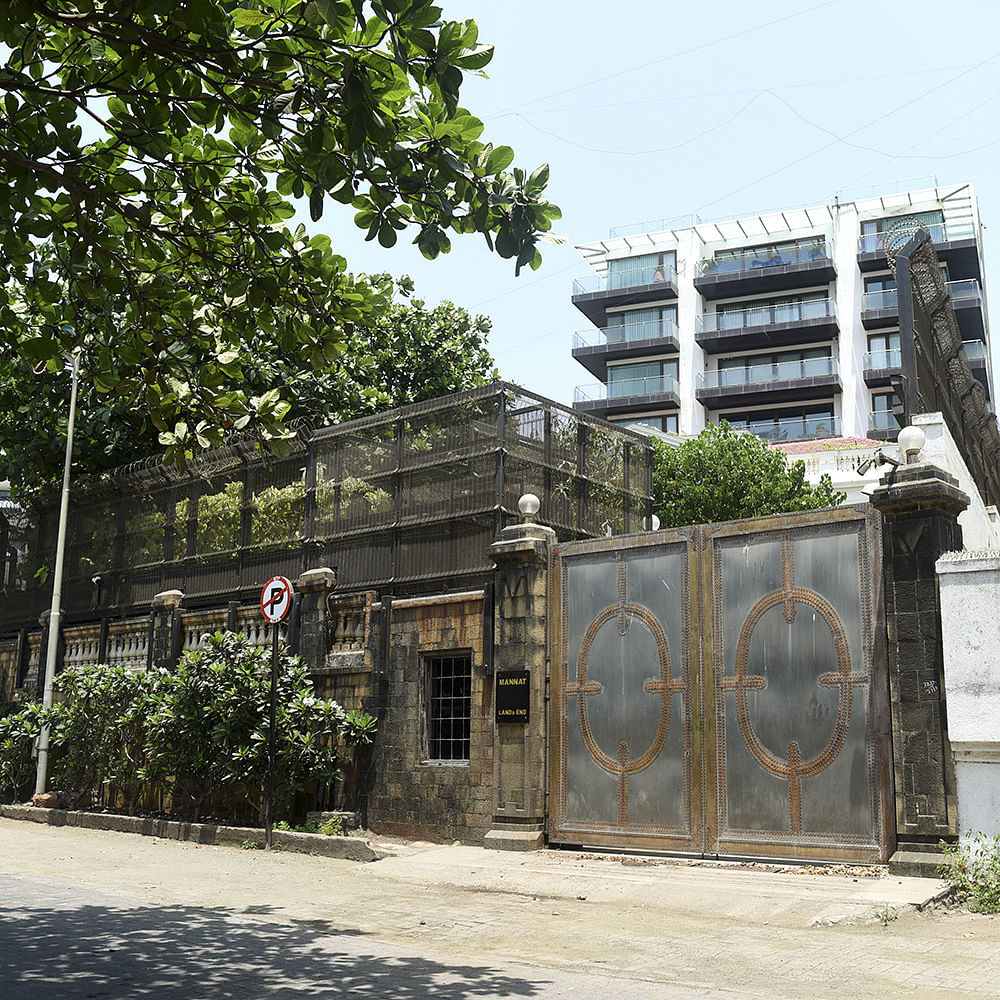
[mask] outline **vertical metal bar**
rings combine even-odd
[[[317,468],[317,449],[315,441],[311,433],[307,439],[303,520],[303,541],[312,542],[315,536],[315,519]]]
[[[66,531],[67,527],[73,442],[79,375],[79,353],[73,353],[71,360],[72,380],[59,517],[53,578],[53,592],[48,629],[50,639],[46,651],[43,685],[43,708],[51,709],[62,616],[61,603]],[[41,726],[39,737],[35,794],[44,793],[47,785],[50,726],[46,723]]]
[[[505,390],[500,389],[497,395],[497,436],[494,523],[494,539],[499,539],[503,524],[503,507],[505,495],[505,446],[506,440],[507,402]]]
[[[279,621],[271,622],[272,638],[272,649],[270,683],[268,745],[267,753],[268,759],[266,792],[265,799],[265,850],[271,850],[273,834],[272,826],[273,820],[275,758],[276,746],[276,716]]]
[[[588,481],[586,473],[587,453],[587,426],[581,421],[577,428],[576,490],[577,498],[577,515],[574,527],[581,533],[585,531],[587,508],[587,485]]]
[[[631,471],[631,455],[632,445],[627,440],[623,445],[623,475],[622,479],[623,501],[623,531],[629,534],[633,527],[631,521],[632,508],[630,491]]]
[[[485,674],[490,675],[494,674],[494,660],[495,638],[494,622],[495,588],[494,580],[490,579],[484,586],[483,615],[483,661]]]

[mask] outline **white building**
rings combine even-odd
[[[663,431],[693,434],[722,418],[772,441],[817,440],[841,437],[882,440],[896,436],[890,379],[901,370],[895,284],[882,249],[884,234],[901,218],[917,218],[929,229],[946,276],[971,367],[992,399],[992,372],[984,291],[981,231],[977,203],[970,183],[900,192],[671,229],[658,222],[611,232],[611,238],[576,247],[595,272],[593,277],[575,282],[572,301],[592,324],[574,336],[573,355],[599,382],[576,389],[575,407],[626,424],[645,423]]]

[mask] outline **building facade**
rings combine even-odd
[[[613,230],[610,238],[576,247],[595,273],[574,283],[572,300],[591,325],[574,336],[573,355],[598,381],[576,389],[574,407],[627,426],[645,424],[661,431],[692,434],[722,419],[774,442],[845,437],[885,440],[896,436],[891,379],[901,371],[899,319],[895,282],[882,246],[886,235],[900,219],[916,219],[928,229],[941,263],[972,370],[992,400],[992,373],[978,205],[971,184],[932,187],[675,228],[657,222]]]

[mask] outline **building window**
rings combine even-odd
[[[607,289],[618,289],[665,282],[673,280],[676,267],[676,251],[662,252],[609,260],[607,264]]]
[[[824,317],[830,314],[830,305],[827,291],[821,291],[773,299],[731,302],[718,305],[716,309],[718,329],[736,329],[782,323],[800,322],[805,320]]]
[[[467,654],[427,657],[425,661],[427,724],[427,759],[434,761],[468,762],[470,756],[471,684],[471,656]]]
[[[677,306],[668,306],[630,310],[609,315],[606,336],[608,343],[624,343],[677,336]]]
[[[878,276],[876,277],[867,277],[864,281],[864,289],[866,293],[893,291],[897,289],[896,279],[891,276]]]
[[[609,399],[668,392],[673,388],[671,380],[677,380],[679,371],[677,359],[659,361],[645,362],[608,366],[607,394]]]

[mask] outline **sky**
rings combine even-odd
[[[481,235],[453,236],[451,253],[429,262],[403,240],[389,251],[366,241],[347,211],[334,204],[313,228],[328,232],[353,271],[409,274],[429,305],[446,298],[494,321],[489,344],[502,377],[563,403],[571,403],[574,386],[594,379],[570,357],[572,334],[590,324],[570,303],[572,279],[591,274],[572,245],[608,237],[611,227],[666,218],[678,226],[772,209],[831,203],[836,194],[861,195],[906,180],[905,188],[972,181],[985,225],[986,288],[1000,251],[1000,9],[998,0],[892,3],[885,0],[778,0],[756,5],[737,0],[690,3],[640,0],[556,2],[552,0],[440,0],[446,19],[477,21],[481,40],[497,47],[485,79],[468,76],[461,103],[486,124],[483,140],[514,147],[517,165],[529,170],[548,162],[551,173],[548,195],[564,212],[552,229],[569,241],[563,246],[542,246],[543,265],[514,278],[513,263],[488,252]]]

